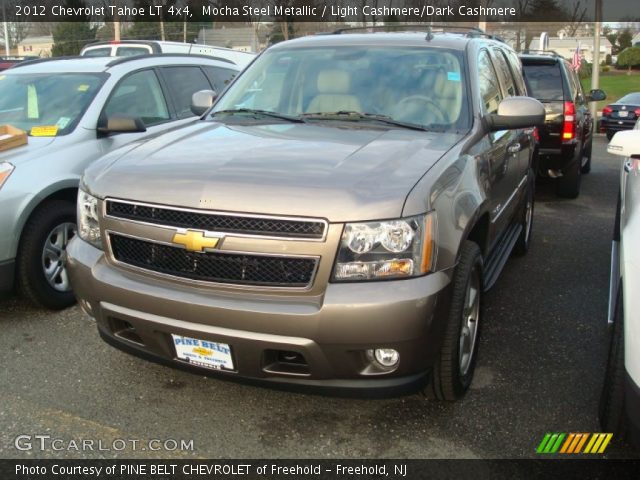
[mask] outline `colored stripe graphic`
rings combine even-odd
[[[552,454],[556,453],[559,449],[562,444],[562,442],[566,435],[565,433],[546,433],[542,441],[539,445],[537,449],[537,453]]]
[[[557,453],[564,454],[602,454],[610,442],[613,436],[613,433],[571,433],[567,434],[563,433],[546,433],[535,451],[539,454],[553,454]]]

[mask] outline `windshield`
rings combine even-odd
[[[84,73],[42,74],[22,74],[16,73],[0,73],[0,124],[9,124],[26,131],[33,136],[56,136],[65,135],[73,131],[82,115],[98,91],[106,78],[105,74]]]
[[[373,122],[382,117],[403,123],[442,130],[467,129],[470,123],[466,96],[465,75],[460,52],[440,48],[372,46],[337,46],[331,47],[280,49],[265,52],[225,93],[216,104],[212,113],[218,119],[240,109],[266,112],[313,121],[328,120],[363,122]],[[353,115],[329,115],[348,111]],[[274,116],[265,117],[266,121],[277,121]]]
[[[640,92],[636,92],[625,95],[615,103],[622,104],[640,105]]]

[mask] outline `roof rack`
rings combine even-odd
[[[325,32],[319,34],[321,35],[342,34],[347,32],[356,31],[363,31],[372,33],[379,30],[388,31],[391,29],[396,30],[400,30],[405,29],[409,31],[419,29],[418,31],[424,31],[427,35],[426,39],[431,41],[434,32],[441,33],[456,33],[463,34],[468,37],[481,37],[496,40],[503,42],[502,38],[487,33],[478,27],[441,24],[432,25],[424,24],[378,25],[357,27],[346,27],[337,29],[331,32]]]
[[[63,56],[61,57],[46,57],[36,58],[28,60],[25,60],[21,62],[16,64],[16,65],[10,68],[13,69],[20,68],[24,66],[28,66],[36,64],[43,63],[51,61],[64,60],[69,60],[83,58],[79,56]]]
[[[561,57],[561,55],[555,51],[553,50],[528,49],[526,49],[519,53],[524,54],[528,54],[545,55],[557,57]]]
[[[175,53],[155,53],[151,54],[145,54],[121,57],[117,57],[106,65],[107,67],[111,67],[135,60],[138,60],[142,58],[176,57],[187,58],[199,58],[219,61],[236,66],[234,62],[228,59],[209,55],[197,54]],[[85,58],[84,56],[79,58]]]

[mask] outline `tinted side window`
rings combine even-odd
[[[496,64],[501,82],[506,92],[506,96],[516,96],[517,94],[516,88],[512,73],[509,67],[506,59],[503,54],[501,50],[496,48],[497,49],[493,49],[493,55],[496,61]]]
[[[563,100],[563,82],[559,64],[555,61],[554,63],[526,64],[523,66],[529,94],[539,100]]]
[[[497,75],[487,52],[484,50],[480,53],[478,61],[480,94],[482,98],[484,113],[496,113],[497,111],[498,105],[503,98],[500,89]]]
[[[123,47],[117,47],[115,56],[133,56],[140,55],[151,54],[151,49],[148,47],[144,47],[127,46]]]
[[[86,50],[83,54],[83,56],[89,57],[93,57],[110,56],[111,52],[111,47],[106,47],[102,48],[97,48]]]
[[[510,60],[509,64],[512,70],[513,75],[515,80],[519,95],[527,95],[527,89],[525,85],[523,69],[520,59],[514,51],[510,50],[503,50],[508,60]]]
[[[150,70],[145,70],[128,75],[114,90],[104,109],[104,113],[109,117],[117,114],[134,116],[141,118],[146,126],[161,123],[170,119],[165,99],[159,82],[154,71]]]
[[[166,67],[162,69],[164,77],[166,80],[173,99],[176,110],[177,117],[181,119],[190,117],[194,115],[190,109],[193,94],[198,91],[203,90],[210,90],[212,87],[204,74],[199,67],[193,66],[187,66],[183,67]]]
[[[217,93],[221,93],[227,86],[235,76],[236,76],[237,72],[231,69],[222,68],[218,67],[204,67],[205,72],[214,86]]]

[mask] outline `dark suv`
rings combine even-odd
[[[544,125],[538,129],[540,140],[540,149],[538,175],[556,178],[558,196],[573,198],[578,197],[580,190],[581,174],[590,172],[591,163],[593,120],[589,108],[588,102],[602,100],[607,97],[602,90],[592,90],[588,96],[584,94],[578,75],[567,60],[553,52],[527,53],[520,55],[523,66],[526,84],[530,95],[543,103],[545,107],[546,117]]]
[[[519,60],[511,47],[472,30],[462,34],[428,32],[316,35],[280,43],[266,50],[229,86],[200,122],[139,143],[136,148],[109,154],[85,172],[78,201],[79,229],[68,250],[72,283],[84,309],[95,318],[104,340],[125,351],[196,372],[290,386],[384,391],[405,389],[431,379],[432,394],[450,401],[463,395],[472,380],[481,323],[481,295],[493,285],[512,251],[527,252],[533,213],[533,126],[545,121],[543,105],[526,94]],[[215,93],[195,93],[193,111],[212,104]]]

